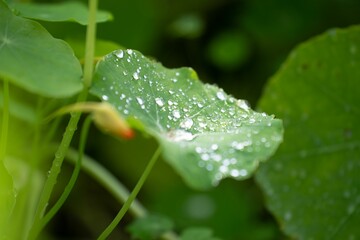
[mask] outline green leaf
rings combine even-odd
[[[220,180],[227,177],[242,179],[249,178],[261,161],[265,161],[276,149],[282,139],[282,122],[264,113],[257,113],[250,109],[245,101],[236,99],[228,95],[221,89],[215,86],[204,84],[199,81],[195,72],[191,68],[168,69],[156,62],[144,57],[141,53],[131,50],[118,50],[108,55],[98,63],[91,92],[114,105],[125,118],[134,119],[142,124],[142,129],[157,139],[163,147],[163,156],[180,174],[190,186],[200,189],[205,189],[217,185]]]
[[[173,222],[169,219],[163,216],[155,215],[149,215],[143,218],[139,218],[129,225],[128,229],[132,235],[133,238],[138,239],[144,240],[157,239],[163,234],[168,231],[170,231],[173,227]]]
[[[82,89],[82,85],[81,80],[82,72],[80,64],[67,44],[63,41],[54,38],[39,24],[33,21],[14,16],[4,3],[0,0],[0,77],[5,78],[17,85],[31,92],[45,96],[56,97],[64,97],[72,95],[78,92]]]
[[[293,51],[279,72],[271,79],[261,100],[259,106],[262,110],[274,112],[279,117],[284,119],[285,132],[284,143],[272,160],[262,166],[257,174],[257,180],[264,190],[268,201],[268,206],[278,219],[285,232],[295,239],[354,239],[360,236],[359,224],[360,220],[360,132],[359,123],[360,111],[359,107],[360,99],[360,27],[352,27],[345,30],[332,30],[301,45]]]
[[[51,3],[24,3],[16,2],[11,5],[16,11],[20,16],[33,19],[45,21],[56,22],[63,22],[67,21],[72,22],[76,22],[82,25],[87,25],[88,21],[88,10],[86,5],[80,2],[73,2]],[[109,21],[113,19],[111,13],[104,11],[97,11],[96,22],[99,23]]]
[[[211,229],[205,228],[190,228],[185,230],[184,230],[181,235],[180,240],[195,240],[193,239],[200,240],[220,240],[220,238],[213,237],[213,234]]]

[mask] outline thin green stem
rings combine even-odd
[[[81,169],[82,161],[83,156],[86,143],[87,136],[89,131],[90,125],[92,121],[92,117],[88,116],[84,122],[81,132],[80,136],[79,151],[78,158],[75,165],[72,175],[67,185],[64,190],[64,191],[58,200],[54,205],[41,220],[38,226],[40,232],[45,226],[55,215],[60,209],[68,197],[74,186],[79,174]]]
[[[7,80],[3,80],[3,105],[2,124],[1,128],[0,145],[0,165],[4,165],[1,163],[4,161],[6,154],[7,144],[8,138],[9,118],[9,84]]]
[[[82,163],[82,170],[94,179],[112,194],[116,200],[120,203],[124,203],[129,197],[130,193],[126,187],[110,172],[96,161],[88,156],[84,155]],[[138,217],[136,218],[144,217],[147,213],[146,209],[135,199],[129,210],[133,216]],[[78,157],[78,152],[75,150],[70,148],[65,159],[75,164]]]
[[[71,141],[76,130],[78,122],[82,113],[77,112],[72,114],[66,129],[59,147],[56,153],[50,170],[41,195],[36,211],[32,228],[30,230],[29,239],[35,239],[39,233],[36,229],[38,229],[37,225],[38,225],[45,212],[47,206],[52,192],[57,180],[57,178],[61,170],[62,163],[69,147]],[[94,50],[96,33],[96,22],[97,0],[89,0],[89,20],[87,28],[86,43],[86,53],[84,67],[84,89],[79,96],[76,102],[81,102],[86,100],[88,93],[88,88],[91,84],[93,69]]]
[[[84,69],[84,84],[85,88],[86,88],[90,87],[92,79],[93,68],[94,58],[95,47],[96,37],[96,14],[98,2],[98,0],[89,0],[89,19],[86,36],[85,56]]]
[[[159,147],[154,154],[145,169],[143,173],[129,197],[124,204],[116,216],[110,224],[102,233],[99,237],[98,240],[103,240],[107,238],[115,228],[121,220],[130,207],[143,185],[152,169],[158,158],[161,152],[161,148]]]

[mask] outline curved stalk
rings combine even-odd
[[[101,234],[98,238],[98,240],[104,240],[108,237],[118,224],[121,220],[130,207],[142,187],[153,167],[159,157],[159,156],[161,152],[161,148],[159,147],[155,152],[145,169],[143,173],[132,192],[116,216],[113,220],[108,226]]]
[[[80,172],[83,158],[86,141],[92,119],[89,115],[84,122],[82,128],[80,137],[79,150],[78,158],[75,164],[75,167],[72,174],[70,179],[64,191],[60,197],[54,205],[45,215],[41,220],[38,226],[39,226],[39,230],[40,232],[45,226],[54,216],[60,209],[68,197],[74,186]]]

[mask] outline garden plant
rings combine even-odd
[[[86,198],[70,202],[74,212],[86,220],[92,211],[98,225],[91,234],[83,233],[84,238],[106,239],[110,238],[205,240],[247,238],[245,233],[230,233],[226,237],[206,226],[188,225],[147,209],[136,199],[158,160],[164,162],[179,176],[189,189],[201,193],[224,186],[231,181],[249,181],[253,176],[260,188],[269,210],[276,220],[277,233],[252,235],[252,239],[282,238],[307,239],[359,239],[360,233],[357,223],[360,219],[360,132],[358,128],[360,95],[360,27],[354,26],[341,29],[332,29],[297,46],[267,83],[254,111],[248,102],[228,94],[219,86],[202,82],[194,69],[188,67],[167,68],[153,56],[148,56],[135,49],[129,49],[115,43],[98,39],[96,33],[102,22],[112,21],[112,13],[98,9],[98,0],[89,0],[88,6],[82,2],[28,3],[0,0],[0,239],[57,239],[59,217],[77,188],[79,175],[85,174],[102,189],[99,195],[115,200],[118,211],[110,219],[99,214],[96,209],[83,209],[80,202],[92,201]],[[113,174],[111,169],[102,165],[100,156],[87,154],[86,145],[96,146],[104,152],[115,153],[117,147],[134,142],[136,137],[135,149],[130,147],[116,165],[130,169],[135,168],[143,171],[133,187],[120,181],[121,177]],[[54,38],[50,32],[56,25],[71,22],[87,29],[85,38]],[[201,202],[192,212],[201,214],[200,208],[211,216],[212,203],[202,194],[192,200]],[[140,167],[137,157],[147,144],[155,147]],[[224,214],[220,221],[238,225]],[[100,139],[115,142],[115,147],[102,144]],[[223,191],[224,205],[233,203]],[[165,171],[156,173],[160,179],[166,179]],[[172,208],[177,209],[176,201],[171,197]],[[97,139],[88,136],[102,136]]]

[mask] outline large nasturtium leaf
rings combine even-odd
[[[254,171],[260,162],[266,160],[276,149],[282,139],[282,122],[272,116],[255,112],[249,108],[245,101],[236,99],[228,95],[221,89],[215,86],[204,84],[198,80],[196,73],[191,68],[168,69],[133,50],[118,50],[111,53],[98,63],[91,92],[116,107],[125,118],[134,118],[141,123],[143,130],[156,138],[162,146],[164,158],[178,171],[188,184],[196,188],[205,189],[217,184],[220,180],[226,177],[232,177],[238,179],[248,178]]]
[[[30,18],[38,20],[54,22],[63,22],[65,21],[76,22],[82,25],[87,25],[88,21],[88,17],[89,13],[86,5],[80,2],[72,2],[50,3],[23,3],[18,2],[10,5],[16,10],[19,15],[23,17]],[[109,12],[98,10],[96,16],[96,23],[105,22],[113,19],[112,15]]]
[[[64,97],[72,95],[81,90],[82,86],[81,78],[82,74],[82,70],[79,62],[75,57],[70,47],[63,41],[52,37],[41,25],[36,22],[16,16],[10,11],[3,1],[0,1],[0,78],[5,78],[17,85],[31,92],[45,96],[58,97]]]
[[[332,30],[301,45],[293,51],[278,73],[271,79],[261,100],[259,106],[262,110],[274,112],[277,116],[283,118],[285,131],[284,141],[272,160],[260,167],[256,177],[266,194],[268,206],[277,218],[286,233],[297,239],[358,239],[360,235],[360,125],[360,27],[353,27],[345,30]]]

